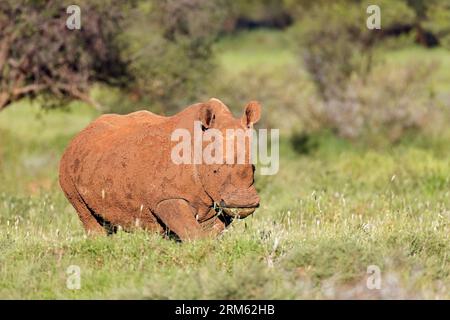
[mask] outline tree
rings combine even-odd
[[[87,1],[78,1],[81,11],[81,30],[69,30],[66,25],[66,21],[69,16],[66,12],[66,7],[59,1],[2,0],[0,4],[0,110],[22,98],[44,96],[46,104],[58,104],[65,103],[73,99],[79,99],[99,108],[98,103],[88,96],[90,85],[94,82],[101,82],[116,86],[125,86],[130,78],[126,61],[121,55],[121,48],[116,38],[117,32],[122,26],[124,8],[133,4],[124,4],[119,0],[112,0],[103,2]]]
[[[76,2],[81,10],[81,30],[70,30],[65,24],[70,15],[66,13],[67,6],[56,0],[6,0],[0,2],[0,110],[20,99],[42,97],[43,105],[58,106],[74,99],[82,100],[105,111],[128,112],[147,105],[159,112],[174,111],[181,106],[203,97],[206,84],[212,79],[215,68],[212,45],[223,28],[229,5],[227,0],[155,0],[147,1],[139,0],[127,1],[113,0],[99,1],[80,0]],[[100,84],[100,93],[94,100],[89,93],[94,84]],[[120,90],[112,90],[113,86]]]

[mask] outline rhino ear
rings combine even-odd
[[[199,110],[198,119],[202,124],[203,128],[207,129],[212,127],[215,121],[216,117],[215,111],[212,105],[208,103],[204,103]]]
[[[245,108],[245,110],[244,114],[242,118],[242,124],[247,127],[250,128],[253,124],[258,122],[260,118],[261,114],[261,107],[259,103],[260,102],[254,101],[250,101]]]

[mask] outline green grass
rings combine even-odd
[[[218,62],[223,67],[225,72],[233,75],[246,70],[272,70],[289,65],[296,64],[297,60],[291,49],[292,44],[290,44],[289,39],[283,32],[262,30],[248,32],[243,32],[238,35],[228,36],[216,45],[215,51],[218,55]]]
[[[450,299],[450,135],[411,137],[391,147],[371,149],[364,145],[337,139],[327,134],[315,137],[317,147],[304,154],[295,153],[288,139],[282,138],[280,172],[274,176],[256,176],[257,186],[262,200],[261,206],[252,217],[237,222],[218,239],[186,243],[177,243],[146,232],[122,233],[109,237],[91,239],[86,237],[74,210],[63,196],[56,179],[59,159],[70,138],[98,115],[84,105],[73,103],[69,109],[45,112],[27,102],[22,102],[0,112],[0,298],[50,299],[85,298],[212,298],[216,299],[259,298],[411,298]],[[271,68],[297,63],[279,33],[262,31],[224,40],[215,50],[221,50],[219,61],[226,72]],[[81,290],[70,290],[66,287],[67,269],[71,264],[81,267]],[[369,290],[366,285],[369,265],[378,265],[381,271],[381,290]],[[389,53],[391,59],[404,60],[411,51],[429,56],[420,50],[409,51],[405,49]],[[448,62],[448,55],[440,51],[433,51],[438,56]],[[441,80],[448,74],[442,70]]]
[[[427,145],[411,141],[386,150],[369,150],[326,136],[319,141],[319,148],[308,155],[296,155],[287,140],[282,140],[282,157],[279,173],[274,176],[256,177],[263,204],[253,217],[238,222],[219,239],[181,244],[142,232],[130,234],[123,233],[107,238],[87,239],[74,211],[62,195],[57,183],[57,160],[70,136],[83,127],[96,114],[76,105],[67,112],[58,111],[45,114],[24,103],[0,113],[0,128],[3,142],[10,148],[2,149],[1,176],[3,182],[0,189],[0,297],[5,298],[323,298],[367,297],[449,298],[450,274],[450,197],[450,149],[440,147],[449,141],[431,141]],[[365,287],[368,265],[378,265],[382,272],[382,289],[371,291]],[[67,269],[71,264],[81,267],[81,290],[66,289]],[[29,160],[44,154],[50,155],[45,161]],[[35,164],[31,169],[25,165],[30,161]],[[39,125],[34,120],[41,114]]]

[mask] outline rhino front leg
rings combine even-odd
[[[170,200],[165,200],[159,203],[155,211],[155,215],[163,222],[166,227],[177,235],[182,241],[200,239],[212,235],[212,233],[204,230],[195,218],[194,210],[188,203],[188,202],[182,199],[168,199]]]

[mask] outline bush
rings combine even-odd
[[[341,96],[345,90],[346,83],[354,73],[361,76],[369,73],[374,61],[374,49],[381,32],[380,30],[368,30],[366,24],[368,3],[359,1],[337,1],[332,4],[324,3],[322,5],[304,6],[308,10],[301,12],[301,18],[292,32],[305,66],[316,86],[319,94],[325,101]],[[395,4],[382,2],[378,4],[382,9],[382,29],[387,28],[399,21],[405,22],[414,18],[414,13],[402,1]]]
[[[363,137],[373,142],[377,139],[386,139],[392,143],[399,141],[406,133],[414,131],[421,131],[429,128],[436,118],[438,113],[437,104],[432,88],[429,87],[431,75],[439,68],[437,63],[428,63],[418,62],[417,64],[394,68],[387,65],[380,65],[374,68],[372,72],[364,78],[354,77],[348,81],[344,92],[338,97],[308,105],[310,114],[315,115],[322,127],[330,128],[339,136],[351,139]]]
[[[311,93],[311,87],[302,76],[299,70],[292,69],[278,70],[279,74],[274,74],[273,70],[260,70],[256,72],[253,70],[245,70],[231,76],[222,77],[221,81],[211,84],[208,89],[215,96],[222,97],[224,102],[235,112],[236,116],[240,116],[243,110],[243,106],[250,100],[258,100],[263,106],[262,120],[259,122],[259,126],[266,128],[290,129],[294,127],[301,126],[300,119],[305,120],[298,107],[300,102],[306,100]]]
[[[426,29],[431,31],[439,40],[439,44],[446,48],[450,49],[450,3],[442,1],[433,1],[429,6],[427,12],[427,18],[423,24]]]
[[[317,99],[311,103],[305,104],[312,120],[317,120],[309,127],[322,128],[329,128],[339,136],[352,139],[363,136],[387,138],[391,142],[398,141],[406,132],[423,129],[427,125],[434,112],[434,97],[427,86],[431,75],[437,69],[434,63],[392,68],[381,64],[377,56],[378,48],[383,45],[380,31],[366,29],[366,9],[369,4],[365,1],[338,1],[332,4],[308,5],[306,11],[302,13],[302,18],[292,32],[299,45],[297,50],[301,55],[304,65],[315,86]],[[402,1],[394,3],[381,0],[378,4],[382,11],[382,30],[392,28],[399,24],[412,24],[415,20],[415,12]]]
[[[119,94],[116,99],[107,98],[112,103],[111,110],[117,112],[127,112],[146,105],[151,105],[154,111],[162,113],[173,113],[186,105],[197,101],[204,91],[204,87],[211,79],[215,71],[215,65],[212,52],[212,46],[222,28],[222,23],[226,16],[227,8],[224,1],[190,0],[177,1],[172,0],[154,1],[148,3],[141,3],[138,8],[129,15],[129,26],[122,36],[129,45],[129,51],[125,54],[131,57],[130,69],[135,79],[130,95],[132,101],[128,102]]]

